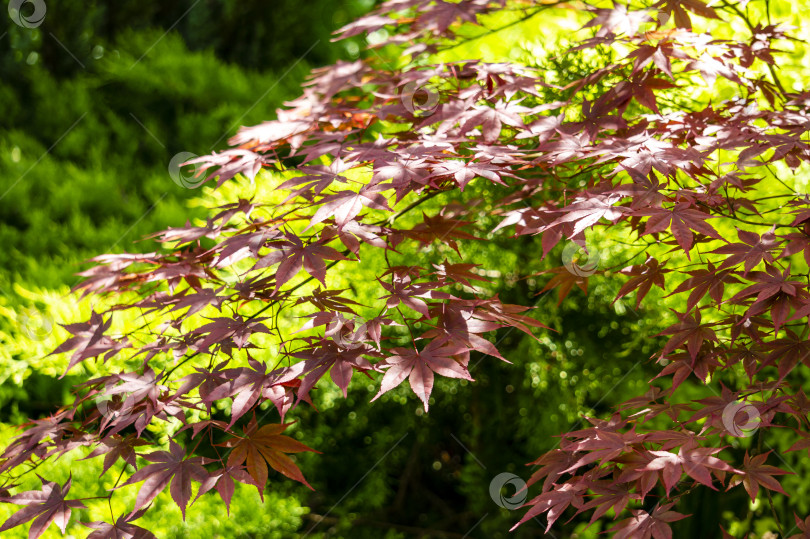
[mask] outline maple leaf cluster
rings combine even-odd
[[[615,537],[671,537],[670,523],[684,518],[676,504],[694,489],[744,488],[753,501],[765,490],[786,495],[776,477],[788,472],[767,463],[769,452],[756,451],[736,462],[724,453],[723,440],[740,431],[725,411],[743,401],[756,412],[758,437],[775,427],[790,427],[798,439],[793,450],[808,449],[807,398],[793,383],[810,364],[808,265],[810,261],[810,196],[772,187],[810,160],[810,93],[786,92],[774,67],[775,42],[788,38],[780,26],[750,24],[751,39],[732,41],[694,30],[693,20],[731,17],[698,0],[660,2],[650,7],[586,8],[592,34],[570,52],[617,47],[626,52],[562,87],[545,70],[515,62],[490,63],[479,60],[435,63],[436,55],[465,39],[456,32],[511,4],[506,0],[388,0],[371,14],[341,30],[344,37],[387,30],[372,47],[389,47],[413,61],[395,69],[376,56],[314,70],[300,97],[263,124],[242,129],[229,142],[234,148],[193,160],[217,187],[241,175],[259,183],[286,174],[276,189],[290,194],[280,203],[248,198],[216,208],[204,224],[174,228],[155,235],[166,248],[156,253],[99,256],[77,289],[113,300],[115,306],[67,329],[73,335],[53,353],[71,353],[68,371],[86,363],[131,365],[130,370],[93,378],[79,386],[74,404],[29,425],[2,454],[1,473],[81,448],[92,448],[89,459],[104,455],[102,474],[117,463],[136,470],[116,488],[143,482],[132,512],[113,523],[91,522],[92,537],[145,536],[132,523],[165,488],[185,514],[195,482],[199,496],[213,490],[229,505],[236,481],[264,490],[271,469],[308,486],[290,454],[313,450],[284,434],[286,414],[322,384],[333,383],[345,397],[355,374],[380,382],[378,397],[406,383],[428,410],[437,377],[472,380],[468,366],[473,355],[505,359],[488,336],[507,327],[532,335],[546,328],[527,306],[507,304],[477,284],[487,281],[481,268],[460,259],[461,244],[479,242],[488,234],[540,236],[544,258],[563,242],[586,245],[585,232],[599,228],[631,239],[641,248],[608,277],[619,282],[616,302],[633,296],[638,309],[654,288],[685,300],[685,310],[674,314],[675,323],[660,330],[659,379],[669,382],[621,405],[609,419],[590,418],[591,427],[561,435],[559,446],[538,458],[528,485],[540,485],[520,523],[544,514],[550,529],[564,513],[592,512],[591,523],[613,512]],[[65,500],[69,487],[43,481],[43,490],[5,498],[27,506],[3,525],[3,531],[33,518],[32,537],[54,521],[62,528],[80,500]],[[359,265],[371,253],[382,253],[388,265],[364,286],[377,303],[361,306],[347,290],[328,287],[332,277]],[[584,291],[593,275],[556,267],[544,290],[558,289],[561,302],[575,285]],[[167,450],[145,436],[150,426],[172,423],[192,432],[185,446],[172,439]],[[419,266],[388,262],[441,244],[460,257]],[[111,332],[111,320],[126,310],[163,320],[121,335]],[[717,396],[685,403],[672,396],[689,379],[693,384],[721,383]],[[696,77],[725,88],[726,99],[702,103],[691,96]],[[485,184],[493,198],[481,207],[462,197],[473,183]],[[427,89],[429,110],[403,98],[404,87]],[[284,311],[309,309],[296,331],[285,330]],[[270,402],[281,423],[260,425],[255,412]],[[531,15],[555,8],[552,1],[521,1]],[[479,230],[481,210],[501,219],[495,230]],[[435,196],[450,201],[440,209],[416,211]],[[201,445],[228,449],[215,458],[202,455]],[[276,339],[276,356],[266,355],[258,343]],[[216,415],[215,404],[229,402],[226,421]],[[741,374],[749,383],[732,389]]]

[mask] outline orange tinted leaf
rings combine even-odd
[[[268,477],[268,464],[275,470],[289,478],[302,483],[312,489],[300,470],[295,464],[285,453],[297,453],[306,451],[319,452],[289,437],[279,434],[292,424],[270,424],[257,428],[255,416],[246,427],[244,437],[231,439],[221,445],[233,448],[228,458],[227,465],[231,467],[246,463],[247,471],[260,487],[266,484]]]

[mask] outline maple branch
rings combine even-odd
[[[615,269],[620,267],[622,268],[626,267],[627,263],[634,259],[640,255],[645,253],[652,243],[648,243],[642,250],[637,253],[629,258],[620,263],[605,269],[604,271],[611,271]]]
[[[784,533],[780,520],[775,509],[775,508],[771,493],[769,489],[764,489],[767,495],[771,511],[774,519],[778,528],[780,537],[785,538],[786,536]]]
[[[736,5],[731,3],[727,0],[723,0],[723,6],[729,8],[733,11],[740,17],[741,17],[753,35],[756,31],[754,26],[747,14],[743,13]],[[781,92],[782,96],[786,96],[786,92],[772,64],[767,62],[765,62],[773,78],[774,82]]]
[[[744,529],[750,533],[753,517],[754,515],[753,504],[746,504],[748,507],[748,512],[746,518],[745,524],[745,528]]]
[[[411,343],[415,351],[418,352],[416,345],[416,339],[412,329],[407,319],[402,312],[399,305],[395,308],[399,313],[404,323],[408,329],[409,333],[411,337]]]
[[[411,210],[426,202],[444,191],[439,189],[440,190],[434,190],[424,197],[413,202],[397,213],[390,216],[370,224],[376,226],[384,224],[392,224],[397,219],[407,213]]]
[[[717,214],[723,217],[743,223],[748,224],[753,226],[766,227],[770,227],[775,226],[778,228],[794,228],[790,225],[773,223],[759,223],[751,221],[734,216],[725,214],[719,211],[716,211]]]
[[[453,45],[438,49],[437,52],[445,52],[456,48],[467,43],[481,39],[497,33],[522,23],[532,18],[543,11],[543,7],[536,9],[535,11],[501,27],[488,30],[482,34],[461,40],[459,40]],[[553,6],[557,4],[549,4],[548,7]]]
[[[763,164],[767,170],[771,173],[774,179],[780,183],[787,189],[791,192],[793,197],[796,198],[797,196],[796,189],[788,185],[783,181],[779,177],[776,171],[772,170],[770,164],[767,162],[763,162]]]
[[[571,180],[579,176],[606,166],[606,163],[598,163],[586,167],[575,173],[569,176],[560,176],[553,174],[557,179],[562,180]]]
[[[496,3],[488,2],[398,2],[416,7],[414,16],[393,30],[392,46],[417,46],[412,54],[420,68],[405,73],[383,68],[370,57],[335,70],[316,70],[308,83],[303,106],[291,103],[288,113],[246,134],[251,139],[235,148],[242,161],[216,155],[221,181],[261,167],[274,152],[282,169],[305,153],[304,177],[289,183],[292,203],[256,204],[246,226],[227,224],[238,213],[254,207],[254,199],[218,207],[224,210],[201,227],[189,226],[165,236],[164,254],[140,258],[128,255],[109,258],[109,267],[87,274],[93,277],[86,287],[100,295],[118,292],[118,304],[104,313],[131,308],[131,315],[155,312],[160,324],[150,321],[128,335],[131,347],[166,366],[176,353],[188,354],[155,379],[127,372],[131,385],[171,384],[168,396],[161,390],[151,399],[178,403],[177,417],[199,434],[206,432],[207,442],[231,432],[210,413],[207,422],[190,415],[233,399],[229,417],[235,422],[252,410],[255,427],[257,407],[271,402],[284,413],[287,405],[307,398],[326,373],[346,393],[353,374],[382,370],[367,361],[386,360],[388,353],[423,355],[446,344],[424,332],[418,346],[415,334],[442,326],[459,328],[445,333],[459,350],[487,355],[515,328],[530,334],[531,316],[518,314],[529,308],[500,303],[500,290],[525,299],[528,286],[513,284],[513,267],[503,272],[503,286],[471,302],[448,294],[438,310],[433,291],[480,276],[472,263],[424,273],[423,260],[437,268],[445,244],[461,255],[454,238],[482,239],[459,231],[461,215],[486,224],[522,202],[531,209],[527,214],[511,210],[503,226],[517,216],[523,238],[514,248],[520,274],[528,259],[521,250],[541,233],[544,255],[565,241],[583,237],[585,231],[598,227],[624,246],[619,256],[630,258],[604,271],[628,265],[647,252],[651,259],[617,292],[617,300],[636,290],[638,303],[654,285],[663,290],[665,297],[689,292],[684,314],[682,296],[660,300],[659,307],[671,307],[679,320],[656,335],[645,337],[656,344],[659,336],[670,335],[653,355],[672,382],[667,391],[654,384],[639,405],[620,406],[608,421],[588,418],[595,427],[563,435],[566,449],[555,450],[589,464],[565,481],[570,504],[597,496],[593,489],[587,490],[592,477],[609,487],[600,471],[631,470],[643,475],[618,488],[619,494],[651,493],[642,501],[646,522],[625,519],[618,527],[624,537],[668,534],[668,524],[686,516],[669,510],[699,483],[712,487],[711,470],[731,471],[731,463],[718,457],[704,458],[721,450],[707,445],[722,430],[717,413],[728,401],[758,395],[757,406],[793,415],[806,424],[806,398],[784,404],[763,388],[766,366],[810,366],[799,352],[807,345],[810,273],[802,274],[808,284],[787,280],[800,269],[791,265],[793,255],[809,253],[810,244],[804,234],[763,238],[758,227],[790,227],[755,220],[804,223],[810,218],[810,208],[793,200],[777,210],[763,199],[789,199],[791,195],[756,196],[777,192],[780,184],[793,191],[761,157],[767,150],[775,150],[770,158],[792,168],[810,161],[803,131],[806,109],[802,100],[779,111],[775,102],[786,96],[770,55],[782,32],[754,26],[749,12],[723,0],[725,7],[717,12],[703,1],[662,0],[656,7],[675,17],[676,28],[692,28],[689,13],[741,17],[753,32],[767,35],[710,42],[719,52],[693,59],[691,48],[704,49],[706,33],[683,32],[675,40],[653,38],[641,29],[649,22],[649,7],[636,9],[623,3],[588,8],[593,37],[571,47],[563,61],[549,60],[558,73],[549,75],[533,65],[545,62],[531,57],[525,63],[482,61],[436,64],[433,56],[534,19],[545,7],[532,7],[507,15],[512,22],[500,28],[475,28],[465,37],[456,35],[458,25],[463,33]],[[381,267],[387,272],[363,285],[388,287],[389,271],[392,293],[383,302],[368,334],[386,342],[371,352],[365,346],[353,361],[345,361],[346,349],[322,327],[354,311],[351,298],[366,297],[349,284],[355,296],[343,297],[323,283],[324,296],[310,291],[341,261],[359,262],[360,248],[374,248],[373,266],[363,270],[377,271]],[[102,432],[93,415],[87,413],[93,400],[77,392],[74,409],[93,419],[76,428],[76,437],[63,435],[62,426],[37,425],[8,454],[15,464],[9,473],[36,470],[45,460],[27,448],[69,450],[72,442],[100,443]],[[130,362],[124,352],[117,356],[120,336],[104,334],[112,320],[95,313],[89,322],[72,326],[77,332],[58,352],[76,350],[70,362],[116,357]],[[483,209],[471,204],[470,190],[457,200],[468,208],[425,219],[417,229],[391,225],[405,213],[446,192],[452,201],[476,177],[493,183],[479,186],[495,203]],[[694,410],[690,404],[683,406],[695,415],[685,423],[705,422],[708,435],[687,431],[674,390],[685,380],[712,388],[711,381],[733,381],[737,386],[743,369],[750,382],[736,392],[724,384],[722,395]],[[443,79],[436,100],[448,105],[433,111],[438,115],[416,124],[422,117],[394,98],[401,94],[405,74],[414,83]],[[722,91],[708,90],[710,103],[686,103],[692,87],[684,71],[667,80],[672,61],[687,60],[707,80],[723,77]],[[285,336],[280,327],[292,304],[307,302],[317,306],[314,336]],[[782,426],[768,417],[756,440],[755,461],[746,452],[744,488],[760,501],[752,483],[758,467],[765,476],[785,472],[764,465],[767,454],[761,453],[765,428]],[[254,368],[252,333],[264,333],[273,345],[278,338],[279,353],[267,352],[257,374],[249,368],[214,370],[234,365],[246,355]],[[170,441],[171,459],[192,469],[206,458],[188,459],[203,447],[203,436],[186,448]],[[190,360],[208,354],[211,362],[197,361],[200,372],[182,381],[184,395],[198,391],[200,396],[184,400],[173,377]],[[385,175],[391,183],[366,183],[369,192],[354,192],[364,182],[340,174],[361,167]],[[562,504],[550,511],[542,496],[528,503],[535,506],[522,522],[545,512],[550,526],[566,509]],[[286,363],[303,368],[273,388],[271,397],[264,390],[267,379]],[[205,329],[182,331],[185,321],[203,309],[195,321],[217,308],[221,317]],[[361,519],[357,524],[448,537],[442,532]],[[356,25],[355,30],[395,26],[388,12]],[[91,384],[91,392],[124,391],[114,375]],[[238,285],[225,278],[237,273],[236,262],[258,258],[263,251],[262,263],[238,275]],[[693,485],[680,482],[686,462],[703,467]],[[478,413],[481,388],[474,387],[471,398],[473,428],[482,431]],[[698,260],[678,268],[664,267],[652,255],[683,261],[683,256]],[[468,376],[458,364],[438,355],[435,366]],[[508,327],[493,349],[477,337]],[[737,171],[722,175],[726,150],[737,156]],[[762,59],[774,77],[774,84],[758,62],[755,76],[745,75],[743,67]],[[615,456],[590,460],[603,443],[614,445]],[[674,320],[667,310],[651,311],[646,321],[655,324],[657,316],[669,324]],[[542,294],[572,286],[571,271]],[[453,513],[440,501],[436,507],[452,522],[466,513]],[[397,504],[409,491],[407,469],[397,495]],[[654,437],[647,437],[659,424],[649,424],[655,416],[669,421]],[[632,49],[621,61],[610,47],[615,44]],[[392,270],[391,260],[402,263],[409,283]],[[148,431],[138,433],[138,445],[155,444]],[[783,497],[774,502],[768,492],[771,511],[777,517],[776,503],[788,510]],[[152,422],[154,413],[136,422],[136,431]],[[403,250],[405,242],[438,248]],[[626,410],[650,406],[640,419]],[[221,453],[214,449],[221,465],[236,445]],[[286,162],[277,149],[299,154]],[[126,484],[138,483],[144,472],[136,471]],[[141,295],[133,306],[122,292]],[[414,351],[391,342],[405,342],[409,335]],[[727,237],[733,224],[741,243]],[[718,231],[704,221],[719,217]],[[685,279],[673,291],[670,277]],[[457,335],[475,334],[478,345]],[[788,387],[787,372],[780,372],[780,383]],[[318,522],[341,521],[314,514]],[[131,424],[115,420],[117,432]],[[406,319],[403,308],[420,316]],[[384,378],[380,394],[391,389]],[[436,529],[446,527],[442,521],[432,522]],[[735,297],[726,300],[724,285]],[[130,466],[123,466],[116,486]],[[770,107],[755,96],[762,92]],[[345,264],[349,272],[362,264]],[[679,480],[672,498],[673,476]],[[430,395],[421,394],[426,409]],[[621,170],[638,171],[629,178]],[[249,295],[220,292],[232,289]]]
[[[415,208],[444,191],[436,190],[423,197],[413,202],[397,213],[388,218],[372,223],[374,225],[380,225],[386,223],[392,223],[396,220]],[[195,357],[196,357],[202,352],[195,352],[185,358],[172,368],[164,377],[165,380],[170,380],[170,376],[180,367]],[[260,309],[260,310],[245,318],[246,322],[252,320],[259,316],[277,303],[272,301]],[[310,275],[301,282],[289,289],[284,292],[290,294],[312,281],[315,277]],[[326,265],[327,271],[339,263],[341,260],[335,260]],[[344,256],[348,256],[351,252],[348,248],[340,252]]]

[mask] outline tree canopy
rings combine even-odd
[[[69,357],[65,372],[82,376],[72,404],[30,424],[3,452],[4,500],[24,506],[0,530],[32,521],[30,535],[37,538],[54,521],[63,531],[73,510],[98,497],[70,497],[71,483],[41,479],[41,489],[12,493],[17,477],[70,452],[89,450],[102,475],[115,466],[118,478],[104,500],[137,483],[137,497],[111,522],[92,522],[93,537],[151,536],[133,523],[165,489],[182,512],[200,496],[219,496],[227,506],[238,482],[264,494],[271,470],[309,487],[301,462],[327,457],[328,449],[308,441],[306,412],[289,421],[300,409],[356,393],[385,401],[410,390],[427,413],[454,384],[473,384],[478,364],[524,361],[507,339],[517,333],[539,343],[567,330],[538,303],[553,292],[559,304],[600,287],[614,310],[655,313],[640,335],[650,350],[640,361],[652,379],[637,396],[586,417],[587,426],[559,432],[558,443],[537,455],[527,481],[530,494],[514,528],[564,529],[568,520],[598,526],[618,537],[671,537],[693,499],[708,488],[768,505],[781,536],[805,537],[808,506],[789,497],[790,453],[810,450],[805,385],[810,360],[810,197],[806,194],[810,95],[801,85],[801,45],[777,19],[776,1],[707,4],[698,0],[604,5],[504,0],[390,0],[339,32],[340,39],[365,35],[369,51],[363,58],[313,70],[301,93],[270,121],[240,130],[226,150],[190,160],[195,182],[210,182],[216,204],[205,219],[159,232],[160,251],[97,256],[76,290],[97,301],[89,320],[64,325],[71,336],[52,352]],[[583,27],[577,38],[544,54],[507,55],[486,37],[553,17],[573,19]],[[508,276],[476,258],[490,247],[537,250],[535,256],[512,261]],[[535,401],[530,420],[543,423],[542,402]],[[711,536],[729,536],[717,520]],[[298,461],[289,456],[324,453]]]

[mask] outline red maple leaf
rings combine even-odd
[[[305,245],[297,236],[288,235],[287,240],[276,249],[258,260],[253,269],[260,269],[278,264],[275,275],[277,291],[281,286],[294,277],[302,268],[313,277],[317,278],[325,287],[326,265],[324,260],[348,260],[345,256],[333,248],[316,241]]]
[[[472,223],[468,221],[464,221],[450,218],[441,214],[430,217],[423,213],[423,222],[418,224],[409,230],[401,230],[397,232],[404,237],[413,239],[425,246],[429,245],[436,241],[445,243],[458,252],[458,246],[454,239],[479,239],[474,236],[461,230],[461,228]],[[398,242],[395,235],[392,239],[395,247]]]
[[[433,265],[436,270],[436,274],[446,280],[461,283],[473,289],[473,285],[469,281],[476,280],[484,282],[489,281],[485,278],[471,271],[481,265],[477,264],[451,264],[445,259],[444,264],[435,264]]]
[[[321,205],[310,221],[309,227],[319,223],[330,217],[334,218],[335,223],[338,227],[342,227],[352,220],[365,208],[391,211],[384,196],[367,188],[362,188],[359,192],[349,191],[344,191],[326,196],[320,201]]]
[[[810,340],[801,337],[791,330],[787,329],[783,337],[767,343],[766,349],[770,352],[761,367],[764,367],[778,362],[779,380],[784,379],[795,367],[800,362],[810,366]]]
[[[544,271],[536,275],[545,274],[553,274],[552,278],[547,282],[543,289],[539,291],[537,295],[541,295],[546,292],[558,287],[558,304],[559,306],[575,285],[583,292],[587,294],[587,290],[588,276],[578,275],[565,266],[561,266]]]
[[[723,302],[723,294],[726,284],[738,283],[741,282],[732,276],[733,269],[718,270],[711,261],[708,261],[706,269],[700,269],[687,272],[691,277],[681,282],[677,288],[669,295],[673,295],[688,290],[692,290],[687,300],[687,312],[692,310],[702,298],[708,294],[717,304]]]
[[[156,539],[156,536],[146,529],[129,523],[141,517],[146,512],[146,508],[121,517],[116,520],[115,524],[110,524],[106,522],[99,522],[81,523],[85,526],[95,530],[88,535],[86,539]]]
[[[473,380],[468,371],[466,364],[469,359],[468,348],[452,345],[447,345],[437,341],[433,341],[420,351],[414,349],[396,348],[391,351],[396,354],[387,358],[381,368],[387,367],[379,392],[372,401],[399,385],[403,381],[408,378],[412,389],[422,402],[426,412],[428,408],[428,401],[433,389],[434,373],[447,377]],[[466,359],[459,360],[455,357],[466,354]]]
[[[583,506],[583,495],[587,487],[583,484],[578,483],[574,484],[569,483],[565,483],[561,485],[554,485],[554,489],[537,496],[525,504],[532,506],[516,525],[511,528],[511,532],[521,524],[543,513],[547,513],[546,515],[548,523],[545,531],[548,532],[553,524],[569,506],[580,508]]]
[[[788,539],[810,539],[810,516],[809,516],[803,520],[794,514],[796,525],[799,529],[802,532],[789,537]]]
[[[707,18],[719,19],[719,17],[714,9],[708,6],[700,0],[663,0],[652,6],[659,9],[663,12],[672,15],[677,27],[685,28],[691,30],[692,26],[691,20],[687,12],[687,10]]]
[[[202,482],[208,478],[208,474],[202,466],[204,460],[200,457],[186,458],[185,450],[177,443],[170,441],[170,452],[159,451],[141,456],[152,463],[137,471],[123,484],[116,488],[122,488],[129,485],[144,481],[138,492],[134,509],[136,511],[145,507],[171,483],[169,491],[174,502],[180,507],[184,519],[185,510],[191,496],[191,479]]]
[[[232,467],[246,463],[247,471],[253,479],[257,485],[266,485],[268,477],[268,464],[275,470],[289,478],[302,483],[312,489],[295,463],[284,453],[297,453],[307,451],[318,453],[319,452],[289,437],[281,434],[292,424],[269,424],[259,428],[254,416],[244,430],[244,436],[231,439],[219,445],[232,448],[227,461],[227,466]]]
[[[792,472],[784,471],[774,466],[765,464],[770,451],[751,457],[746,450],[742,473],[735,474],[729,482],[728,489],[732,488],[738,485],[742,482],[752,501],[756,501],[760,485],[766,488],[787,495],[781,486],[774,476],[792,474]]]
[[[665,283],[664,274],[670,271],[663,268],[655,258],[649,256],[643,265],[635,265],[621,270],[621,274],[630,275],[631,279],[626,282],[619,291],[614,301],[615,301],[637,289],[636,307],[638,308],[642,299],[645,297],[653,285],[655,285],[664,290]]]
[[[608,531],[615,532],[614,539],[672,539],[672,531],[668,524],[682,519],[688,516],[669,510],[675,503],[670,503],[665,505],[657,506],[651,513],[644,510],[632,510],[633,517],[622,521]]]
[[[616,485],[609,481],[588,482],[589,489],[595,493],[601,495],[588,502],[579,509],[580,512],[596,508],[591,517],[590,522],[592,525],[598,519],[602,517],[608,510],[613,509],[616,515],[622,513],[630,500],[637,500],[641,499],[641,495],[637,493],[632,493],[627,485]]]
[[[744,275],[750,271],[764,260],[770,263],[775,262],[772,253],[778,248],[779,243],[772,229],[761,236],[755,233],[737,228],[738,236],[742,243],[730,243],[711,252],[730,255],[724,260],[719,269],[724,269],[732,267],[744,262]]]
[[[690,207],[689,203],[680,203],[670,208],[656,208],[638,211],[635,215],[650,215],[642,235],[662,232],[669,229],[680,247],[684,250],[688,257],[694,241],[693,231],[717,239],[722,239],[715,229],[705,222],[711,216]]]
[[[681,447],[677,455],[667,451],[648,451],[654,458],[642,469],[643,471],[654,470],[660,470],[668,496],[671,490],[680,480],[681,476],[684,472],[698,482],[715,490],[710,472],[714,470],[727,471],[735,471],[731,466],[712,455],[720,452],[722,448],[701,448],[690,444],[689,448],[685,446]]]
[[[70,490],[72,479],[69,478],[67,482],[61,486],[54,482],[50,482],[40,477],[43,490],[23,492],[2,500],[7,503],[26,506],[7,519],[0,528],[1,533],[33,519],[29,532],[29,539],[35,539],[41,536],[51,523],[55,522],[64,535],[73,508],[86,508],[80,500],[66,500],[65,498]]]
[[[116,462],[120,459],[137,470],[137,466],[135,448],[139,446],[147,445],[147,441],[139,439],[133,434],[130,434],[125,437],[118,435],[114,435],[108,436],[100,441],[99,446],[92,451],[88,456],[80,460],[85,460],[104,455],[102,475]]]
[[[674,325],[661,332],[660,335],[672,335],[661,352],[661,356],[665,357],[679,347],[685,345],[693,361],[697,358],[698,353],[705,340],[718,342],[717,336],[714,330],[711,328],[712,324],[702,324],[700,311],[696,311],[694,317],[688,314],[684,314],[676,313],[680,321]]]
[[[264,485],[259,485],[248,473],[245,467],[241,466],[227,466],[211,473],[208,479],[202,483],[198,492],[197,498],[208,492],[211,488],[215,488],[226,505],[226,510],[229,514],[231,500],[235,490],[235,481],[256,487],[261,498],[263,501]]]

